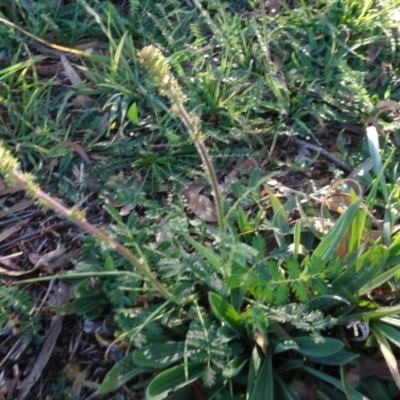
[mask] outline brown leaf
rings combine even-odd
[[[25,185],[22,183],[18,182],[16,183],[12,186],[10,186],[6,183],[0,178],[0,196],[4,196],[15,193],[25,188]]]
[[[260,348],[265,356],[267,355],[267,345],[264,340],[264,339],[261,334],[257,331],[256,330],[254,337],[257,344]]]
[[[79,85],[82,81],[80,77],[68,60],[66,56],[62,55],[61,55],[60,59],[66,75],[72,84],[74,86],[75,86]],[[92,101],[92,100],[89,96],[85,95],[77,95],[74,101],[74,105],[77,106],[82,106]]]
[[[6,239],[10,236],[17,232],[21,229],[23,225],[21,224],[16,224],[6,229],[2,232],[0,234],[0,243]]]
[[[48,330],[46,339],[44,342],[38,357],[35,362],[34,367],[30,373],[21,384],[18,400],[25,400],[28,396],[33,385],[37,382],[41,375],[52,354],[58,338],[62,330],[63,316],[57,315],[52,318],[49,330]],[[71,299],[72,295],[70,288],[70,286],[62,282],[60,282],[55,292],[56,300],[55,305],[63,305]]]
[[[29,199],[25,199],[23,200],[11,207],[5,210],[0,210],[0,218],[1,218],[9,214],[14,213],[25,210],[27,208],[34,204],[34,200]]]
[[[349,371],[347,375],[347,381],[351,386],[356,385],[361,381],[367,378],[372,377],[378,377],[386,379],[390,379],[391,377],[390,371],[385,361],[381,360],[383,361],[368,363],[370,364],[364,364],[351,369]],[[397,359],[397,366],[400,367],[400,361]]]
[[[39,76],[46,77],[53,77],[57,74],[60,69],[61,65],[60,63],[50,64],[45,64],[39,63],[35,65],[36,70]]]
[[[379,54],[382,48],[378,45],[373,43],[373,44],[370,45],[368,49],[368,55],[367,53],[366,63],[367,65],[371,65],[375,60]]]
[[[400,103],[394,100],[381,100],[383,101],[379,101],[376,105],[376,108],[380,109],[384,109],[387,111],[398,111],[400,108]]]
[[[189,207],[194,214],[200,218],[207,222],[218,222],[216,210],[214,203],[206,196],[201,194],[196,195],[192,193],[190,193],[185,196]]]

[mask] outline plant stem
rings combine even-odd
[[[216,175],[213,165],[204,142],[200,137],[198,132],[196,128],[191,121],[190,117],[182,103],[177,104],[180,116],[182,121],[189,133],[194,142],[204,164],[207,176],[208,179],[213,191],[214,200],[216,205],[217,214],[219,229],[224,232],[225,229],[225,220],[223,210],[222,197],[220,192]]]
[[[173,300],[174,296],[168,290],[153,274],[146,266],[125,247],[111,238],[102,231],[93,225],[85,218],[80,216],[80,214],[75,210],[68,209],[40,189],[40,188],[35,190],[34,196],[42,203],[59,212],[87,232],[92,234],[101,241],[109,245],[109,246],[120,254],[132,264],[146,277],[150,280],[164,298]],[[27,185],[26,179],[24,179],[24,174],[14,170],[12,173],[15,179]]]

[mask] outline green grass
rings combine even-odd
[[[0,138],[4,146],[18,157],[22,170],[33,173],[46,192],[77,204],[86,193],[96,193],[96,205],[105,208],[114,222],[104,228],[109,236],[128,248],[172,295],[165,302],[148,279],[107,246],[88,237],[82,249],[82,261],[64,276],[74,282],[73,312],[89,319],[110,315],[118,329],[114,344],[127,353],[108,374],[97,392],[118,391],[122,383],[152,399],[192,398],[195,384],[211,399],[286,399],[311,398],[303,381],[309,379],[320,399],[397,398],[399,388],[376,375],[358,384],[348,379],[357,367],[384,359],[389,363],[399,356],[398,278],[399,236],[392,232],[399,220],[398,160],[398,109],[390,101],[400,101],[400,46],[398,0],[286,2],[275,16],[260,8],[261,1],[235,2],[169,0],[165,2],[131,0],[124,1],[28,2],[21,0],[0,8],[0,17],[26,30],[30,35],[0,21]],[[304,164],[297,157],[298,147],[286,140],[292,136],[336,147],[335,153],[354,169],[370,157],[373,167],[354,178],[365,187],[362,196],[347,192],[347,211],[339,217],[323,200],[330,182],[345,176],[332,161],[317,160],[313,152]],[[186,98],[185,106],[195,127],[200,131],[209,155],[199,155],[199,132],[188,132],[183,115],[169,110],[179,103],[156,82],[161,70],[141,66],[139,51],[150,44],[157,47],[167,59],[172,72]],[[203,164],[211,161],[223,190],[223,224],[208,223],[183,198],[183,188],[193,183],[208,183],[203,192],[212,199],[210,186],[217,184]],[[96,41],[91,55],[67,57],[82,81],[73,85],[59,60],[63,52],[39,43],[35,37],[69,48]],[[372,333],[366,341],[354,341],[347,326],[353,322],[369,324]],[[281,192],[264,190],[272,177],[291,188],[308,192],[281,198]],[[316,229],[315,220],[323,218],[334,225],[330,231]],[[240,167],[244,159],[254,159],[258,165],[252,170]],[[127,216],[121,216],[121,206],[135,205]],[[80,95],[90,96],[91,101],[76,105]],[[294,184],[309,177],[309,189]],[[237,179],[224,185],[237,166]],[[325,188],[312,180],[328,177]],[[52,66],[54,74],[43,75],[43,67]],[[87,275],[98,276],[95,287]],[[84,180],[77,176],[83,162]],[[380,112],[382,103],[391,109]]]

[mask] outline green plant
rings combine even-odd
[[[15,335],[20,335],[25,341],[40,340],[40,331],[41,327],[40,320],[40,316],[36,313],[32,313],[35,304],[30,294],[26,291],[12,287],[8,287],[0,282],[0,299],[1,303],[0,316],[0,331],[11,329]]]
[[[73,281],[76,293],[72,305],[78,314],[91,319],[110,312],[119,330],[112,345],[126,350],[126,356],[111,369],[97,393],[109,393],[128,381],[134,389],[145,391],[148,398],[192,398],[196,390],[213,399],[383,398],[397,398],[398,388],[378,375],[361,380],[364,363],[373,367],[384,358],[396,383],[400,383],[396,362],[399,343],[399,305],[391,305],[398,289],[400,240],[393,230],[399,217],[396,157],[389,137],[384,142],[371,127],[366,140],[348,157],[352,166],[371,156],[374,170],[358,178],[366,188],[366,193],[343,192],[345,211],[338,220],[322,196],[317,207],[309,206],[316,196],[299,195],[283,202],[269,189],[263,197],[260,193],[272,174],[260,168],[231,184],[228,195],[221,196],[219,185],[226,174],[226,164],[251,156],[262,162],[278,148],[282,136],[294,134],[316,136],[320,129],[332,133],[371,118],[393,134],[399,126],[395,120],[380,115],[379,100],[398,99],[398,60],[392,60],[399,44],[392,10],[399,1],[300,2],[295,8],[284,6],[278,16],[267,15],[261,2],[254,2],[251,18],[241,16],[239,6],[216,2],[184,2],[173,0],[158,4],[151,1],[131,1],[125,14],[110,2],[80,0],[65,7],[49,7],[45,1],[19,2],[8,16],[13,22],[1,20],[0,39],[13,64],[0,71],[2,91],[1,104],[8,113],[0,112],[2,140],[7,148],[18,150],[24,170],[31,170],[51,185],[47,188],[77,201],[80,192],[95,187],[114,223],[103,232],[91,225],[78,210],[65,208],[37,187],[5,149],[0,147],[2,170],[9,178],[25,181],[30,195],[54,208],[99,239],[87,238],[83,250],[83,261],[72,271],[55,276]],[[78,36],[99,39],[99,54],[74,53],[86,58],[75,65],[84,82],[52,96],[53,80],[38,80],[38,59],[30,56],[20,38],[26,37],[51,49],[67,50],[42,41],[43,33],[51,35],[55,42],[74,47]],[[179,187],[199,176],[197,148],[218,213],[218,228],[186,214]],[[92,167],[99,183],[76,182],[70,177],[80,161],[71,149],[56,146],[61,142],[80,142],[81,154],[101,160]],[[77,95],[92,96],[97,107],[76,110],[73,99]],[[169,201],[161,207],[156,186],[167,181]],[[60,164],[45,177],[42,171],[49,158]],[[120,204],[137,206],[125,219],[121,214]],[[107,114],[105,129],[97,131],[98,122]],[[16,28],[26,14],[25,30]],[[315,215],[319,215],[322,228],[316,229]],[[190,136],[181,134],[182,124]],[[144,75],[140,63],[149,70]]]

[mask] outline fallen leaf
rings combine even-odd
[[[56,344],[56,342],[62,330],[63,316],[57,315],[52,318],[49,330],[38,357],[35,362],[35,366],[30,373],[21,384],[18,400],[25,400],[28,396],[33,385],[37,382],[49,360]],[[71,297],[71,291],[69,285],[68,285],[60,281],[56,293],[58,305],[62,305],[69,301]]]
[[[0,242],[4,241],[6,239],[11,236],[22,228],[23,224],[16,224],[6,229],[2,232],[0,234]]]
[[[7,215],[21,211],[22,211],[28,208],[34,204],[34,200],[29,199],[25,199],[23,200],[11,207],[6,209],[7,210],[0,210],[0,218],[1,218]]]
[[[19,182],[16,183],[12,186],[10,186],[6,183],[0,178],[0,196],[4,196],[15,193],[21,190],[24,190],[25,186],[25,185]]]
[[[381,100],[383,101],[379,101],[376,105],[376,108],[380,109],[384,109],[387,111],[398,111],[400,108],[400,103],[394,100]]]
[[[367,65],[371,65],[375,60],[379,54],[382,48],[378,45],[373,43],[369,45],[367,57],[366,59],[366,63]]]
[[[378,377],[386,379],[390,379],[391,375],[388,367],[385,361],[380,361],[361,365],[354,368],[350,369],[347,375],[347,382],[352,386],[356,386],[361,381],[367,378],[372,377]],[[397,366],[400,367],[400,361],[397,359]]]
[[[206,196],[199,193],[204,187],[204,185],[192,185],[192,186],[184,190],[183,193],[188,205],[189,209],[197,216],[207,222],[218,222],[215,204]]]
[[[77,85],[81,84],[82,81],[80,77],[68,60],[66,56],[62,55],[60,57],[63,68],[66,75],[70,81],[73,86],[77,86]],[[92,102],[92,100],[89,96],[85,95],[79,95],[75,97],[74,101],[74,105],[78,107],[82,106],[90,102]]]

